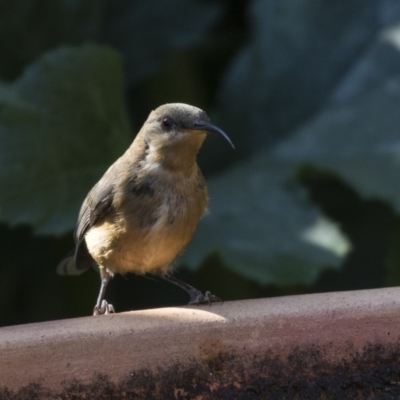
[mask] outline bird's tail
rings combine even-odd
[[[75,262],[75,251],[73,250],[60,262],[56,269],[57,273],[60,275],[78,275],[84,272],[84,270],[81,270],[77,269]]]

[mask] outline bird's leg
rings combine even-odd
[[[100,291],[98,297],[97,302],[94,308],[93,315],[100,315],[113,313],[115,312],[114,307],[110,304],[104,299],[106,288],[109,282],[113,275],[108,269],[101,266],[99,266],[101,280],[101,284]]]
[[[166,281],[171,283],[179,287],[188,293],[190,297],[189,305],[195,305],[207,303],[211,305],[212,302],[221,302],[222,300],[218,297],[214,295],[207,291],[203,294],[201,291],[169,274],[161,274],[160,277]]]

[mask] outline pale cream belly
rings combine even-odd
[[[97,263],[115,273],[125,273],[130,272],[138,274],[142,274],[156,272],[167,272],[171,264],[174,260],[184,249],[191,237],[195,227],[172,227],[163,225],[144,233],[140,230],[121,230],[117,231],[106,224],[97,227],[93,227],[88,233],[85,238],[89,252]]]

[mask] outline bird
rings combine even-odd
[[[208,291],[204,293],[172,275],[173,262],[185,249],[192,237],[200,219],[206,211],[208,202],[207,184],[196,161],[196,156],[209,133],[220,136],[234,148],[232,141],[224,131],[212,124],[206,113],[197,107],[181,103],[168,103],[160,106],[151,112],[130,146],[122,156],[114,162],[89,192],[82,204],[74,233],[75,248],[58,264],[57,271],[60,275],[76,275],[93,268],[99,270],[101,281],[100,291],[92,315],[114,314],[115,308],[105,300],[106,287],[115,273],[123,274],[132,273],[139,275],[156,275],[186,291],[190,298],[189,305],[222,301]]]

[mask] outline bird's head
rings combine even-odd
[[[223,138],[234,148],[233,144],[227,135],[219,128],[211,124],[207,114],[201,109],[186,104],[178,103],[164,104],[151,112],[140,133],[148,148],[150,157],[155,157],[160,161],[173,167],[177,167],[187,165],[194,162],[196,155],[205,139],[208,133],[219,135]]]

